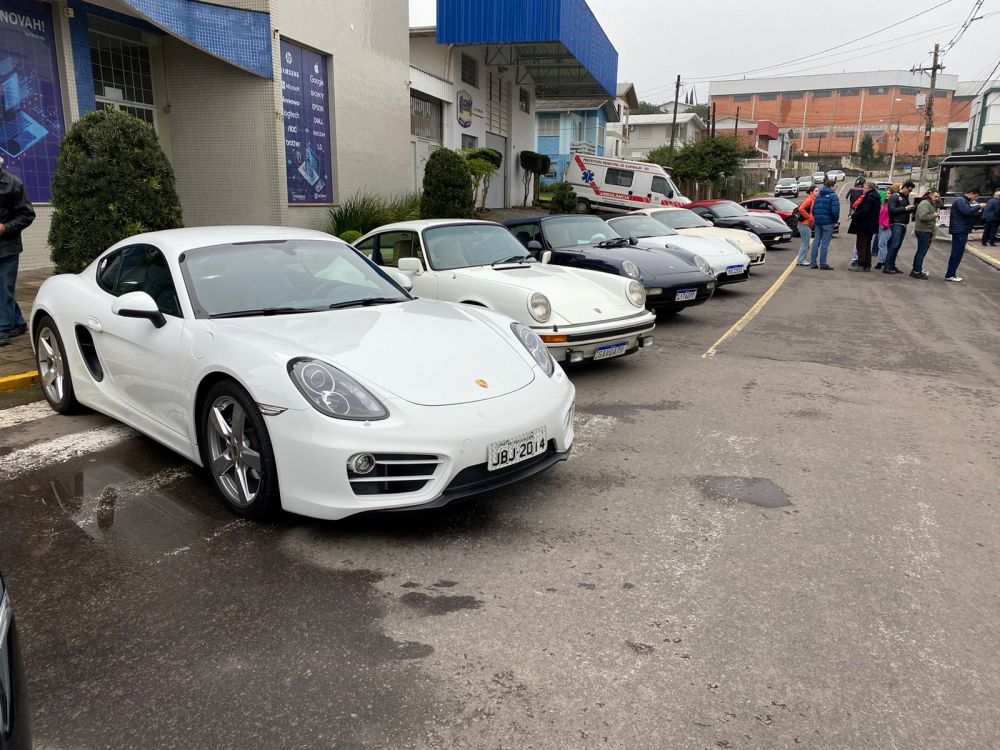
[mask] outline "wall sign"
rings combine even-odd
[[[33,0],[4,0],[0,13],[0,154],[6,162],[5,167],[24,181],[29,198],[33,201],[42,203],[51,201],[51,183],[64,130],[64,126],[51,5]]]
[[[330,115],[326,57],[282,39],[280,43],[288,204],[332,204],[331,157]]]
[[[473,101],[472,97],[468,91],[462,90],[457,93],[457,118],[459,125],[463,128],[467,128],[471,127],[472,123]]]

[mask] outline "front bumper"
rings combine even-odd
[[[717,286],[717,281],[710,276],[700,273],[689,275],[694,277],[677,282],[676,277],[661,280],[656,278],[647,288],[647,308],[657,313],[680,310],[707,302],[713,295]],[[694,299],[677,300],[678,293],[692,291],[696,291]]]
[[[760,240],[766,245],[764,246],[790,241],[793,235],[792,230],[786,227],[785,231],[759,231],[755,232]]]
[[[575,389],[559,367],[552,379],[539,372],[532,384],[512,393],[483,401],[445,406],[420,406],[398,399],[385,399],[390,418],[377,422],[344,422],[326,417],[314,409],[290,410],[266,418],[277,465],[283,509],[315,518],[336,520],[367,511],[438,507],[454,500],[498,488],[539,473],[567,457],[574,439],[573,412]],[[547,443],[545,454],[494,472],[485,470],[490,444],[530,433],[544,426]],[[362,484],[347,471],[348,458],[360,453],[371,453],[379,462],[422,464],[410,483],[399,478]]]
[[[627,343],[626,354],[634,353],[644,346],[644,339],[648,339],[655,326],[655,315],[645,310],[634,315],[613,321],[572,326],[563,326],[533,329],[546,344],[548,350],[557,362],[567,363],[593,359],[599,348],[618,343]]]

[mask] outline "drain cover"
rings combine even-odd
[[[741,502],[768,508],[786,507],[792,504],[788,495],[775,483],[768,479],[728,476],[730,477],[700,477],[695,481],[704,496],[730,504]]]

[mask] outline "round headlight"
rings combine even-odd
[[[528,300],[528,304],[529,312],[536,321],[545,323],[551,316],[551,305],[549,300],[546,295],[536,292],[531,295]]]
[[[639,307],[644,307],[646,300],[646,291],[642,284],[637,281],[630,281],[627,288],[627,296],[632,305]]]
[[[626,276],[632,279],[640,279],[640,273],[639,269],[634,262],[628,260],[622,261],[622,269]]]
[[[521,323],[513,322],[510,327],[513,333],[543,371],[551,377],[555,370],[555,363],[541,339],[529,328]]]
[[[696,255],[692,258],[695,264],[703,273],[710,275],[714,275],[714,274],[710,265],[701,255]]]

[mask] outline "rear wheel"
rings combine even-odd
[[[227,380],[215,384],[206,396],[200,418],[203,460],[216,485],[230,509],[239,516],[261,519],[274,515],[280,507],[280,496],[277,472],[272,446],[263,416],[250,395],[237,383]]]
[[[39,381],[45,399],[55,411],[64,414],[74,413],[80,410],[80,405],[75,396],[70,370],[63,341],[52,319],[46,316],[37,321],[35,335],[35,352]]]
[[[591,205],[589,201],[585,198],[577,198],[575,209],[577,214],[589,214],[591,211]]]

